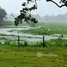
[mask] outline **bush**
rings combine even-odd
[[[29,45],[28,44],[25,40],[24,45],[25,47]]]

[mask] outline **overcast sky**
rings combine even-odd
[[[58,8],[56,5],[50,2],[49,3],[44,0],[42,0],[36,3],[38,3],[38,9],[37,10],[32,12],[34,14],[39,14],[41,16],[48,15],[52,15],[65,14],[67,11],[67,7]],[[20,9],[22,9],[21,3],[22,5],[23,1],[26,1],[24,0],[0,0],[0,6],[6,10],[6,12],[10,14],[11,13],[18,14]],[[54,0],[57,2],[58,1],[59,3],[59,0]]]

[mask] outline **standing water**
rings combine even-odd
[[[18,36],[19,35],[21,39],[22,40],[23,40],[27,41],[31,43],[39,41],[42,41],[43,35],[34,35],[30,34],[19,33],[16,31],[23,30],[36,29],[34,27],[24,26],[26,27],[18,28],[0,28],[0,34],[9,35],[13,35]],[[45,40],[55,39],[59,37],[55,36],[44,35],[45,36]],[[9,32],[12,30],[17,30],[15,31]],[[1,39],[1,35],[0,37]],[[3,37],[3,36],[2,35],[2,37]]]

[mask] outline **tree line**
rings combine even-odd
[[[0,26],[3,25],[4,25],[4,19],[7,14],[5,10],[0,7]]]

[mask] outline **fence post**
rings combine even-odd
[[[44,34],[43,36],[43,47],[45,47],[46,46],[44,38]]]
[[[18,48],[20,45],[20,38],[18,34]]]

